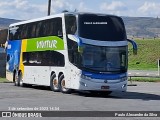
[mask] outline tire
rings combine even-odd
[[[63,93],[70,94],[72,90],[68,88],[65,87],[65,81],[63,73],[59,78],[60,86],[60,91]]]
[[[19,72],[18,77],[18,86],[19,86],[23,87],[24,85],[22,79],[22,72]]]
[[[16,71],[13,75],[13,79],[14,83],[15,86],[19,86],[18,79]]]
[[[50,79],[50,89],[55,92],[59,92],[59,84],[57,80],[56,81],[56,76],[57,75],[53,74]]]

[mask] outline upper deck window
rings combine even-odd
[[[9,28],[9,40],[15,40],[26,39],[42,37],[51,36],[57,36],[63,38],[62,23],[62,19],[61,17],[57,17],[57,18],[46,19],[44,20],[33,22],[28,23],[24,24],[16,25],[18,26],[13,26]]]

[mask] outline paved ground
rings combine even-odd
[[[146,83],[136,82],[137,86],[128,86],[128,92],[124,93],[125,92],[121,92],[113,93],[109,96],[92,95],[88,93],[80,93],[78,92],[70,94],[55,93],[49,90],[49,88],[43,87],[33,87],[27,88],[17,87],[12,84],[13,83],[0,83],[0,111],[5,111],[7,110],[17,108],[15,109],[24,108],[32,108],[36,107],[40,109],[41,107],[45,107],[54,109],[58,109],[61,111],[160,111],[160,83]],[[150,120],[154,119],[155,120],[159,120],[160,118],[132,118],[134,117],[126,118],[115,118],[117,117],[109,118],[102,118],[95,117],[97,118],[69,118],[67,119],[80,120],[78,119],[95,120],[103,119],[112,120],[123,120],[127,119],[132,120],[138,120],[145,119]],[[49,118],[52,119],[58,119],[62,120],[66,118]],[[17,118],[14,119],[17,120]]]
[[[150,76],[160,77],[160,71],[159,73],[157,69],[157,71],[145,70],[129,70],[128,73],[129,76],[147,76],[145,77]]]

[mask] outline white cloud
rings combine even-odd
[[[149,2],[145,2],[138,10],[142,12],[146,12],[153,9],[157,9],[158,6],[154,3]]]
[[[128,2],[120,0],[113,1],[103,0],[104,2],[101,0],[98,2],[92,2],[92,0],[78,0],[79,2],[72,0],[52,0],[51,13],[52,14],[59,13],[63,11],[64,10],[73,11],[76,9],[81,12],[100,12],[108,14],[114,14],[122,16],[148,16],[155,17],[160,15],[160,3],[155,1],[151,2],[148,0],[144,0],[149,2],[140,1],[138,2],[134,1]],[[33,0],[0,0],[0,17],[12,18],[17,19],[31,19],[39,17],[46,16],[47,15],[48,5],[48,0],[42,2],[42,1],[38,3],[39,2],[33,2]]]
[[[126,8],[125,4],[123,2],[119,1],[113,1],[113,2],[109,4],[109,3],[106,2],[101,4],[100,6],[100,10],[105,11],[114,11],[125,10]]]
[[[139,15],[140,14],[142,14],[147,16],[151,16],[155,17],[160,15],[160,3],[149,2],[145,2],[143,5],[138,8]]]
[[[39,17],[47,15],[47,3],[42,5],[42,4],[37,5],[37,4],[30,3],[29,0],[15,0],[9,1],[11,0],[6,0],[2,2],[1,0],[0,5],[0,16],[6,17],[4,16],[6,16],[10,18],[19,19],[31,19],[37,17]]]
[[[54,3],[52,3],[52,7],[51,12],[53,14],[57,12],[62,12],[64,10],[73,11],[73,5],[68,2],[64,0],[54,0]]]
[[[84,2],[80,2],[77,8],[79,12],[88,12],[92,10],[90,9],[86,6]]]

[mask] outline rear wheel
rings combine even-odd
[[[19,86],[18,77],[17,73],[15,72],[14,71],[13,78],[14,84],[15,86]]]
[[[22,74],[22,72],[19,72],[18,77],[18,86],[19,86],[23,87]]]
[[[65,79],[63,74],[59,77],[60,85],[60,91],[63,93],[67,93],[67,94],[71,93],[71,89],[67,88],[66,89],[66,84]]]
[[[59,86],[57,78],[56,80],[56,75],[54,73],[51,77],[50,82],[50,86],[51,90],[55,92],[59,92]]]

